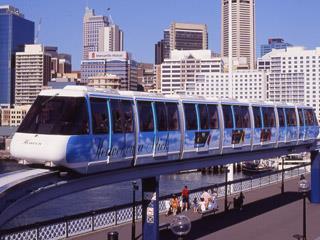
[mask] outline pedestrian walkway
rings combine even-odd
[[[288,239],[299,239],[298,236],[302,234],[302,203],[301,194],[297,192],[299,178],[288,180],[285,184],[285,193],[280,195],[280,184],[275,184],[264,187],[245,193],[244,207],[242,211],[237,211],[232,209],[224,213],[224,203],[223,199],[219,201],[219,210],[216,214],[207,216],[202,218],[198,213],[193,213],[193,210],[182,212],[192,220],[192,227],[190,233],[182,239],[187,240],[195,239],[208,240],[222,239],[235,240],[249,239],[253,240]],[[307,239],[317,239],[320,235],[319,219],[320,221],[320,204],[312,204],[307,200]],[[103,230],[74,238],[78,240],[90,240],[107,239],[107,232],[114,231],[119,232],[119,240],[124,240],[131,239],[131,224],[125,224],[125,225]],[[160,240],[178,239],[172,233],[170,229],[162,229],[160,232]],[[136,233],[137,239],[141,239],[141,220],[136,225]],[[163,215],[160,218],[160,225],[171,221],[172,216],[167,217]],[[233,195],[227,200],[232,201]]]

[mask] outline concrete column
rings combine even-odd
[[[320,203],[320,156],[319,151],[312,151],[311,154],[311,202],[314,203]]]
[[[142,224],[143,240],[159,240],[159,177],[148,178],[142,179]]]

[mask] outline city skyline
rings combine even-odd
[[[132,53],[134,58],[139,61],[152,63],[154,58],[154,44],[162,37],[163,31],[172,21],[207,24],[209,36],[209,49],[220,53],[220,38],[221,18],[220,0],[211,1],[205,0],[200,4],[195,0],[190,0],[182,5],[177,1],[172,2],[167,0],[151,3],[146,0],[142,0],[137,3],[111,0],[102,2],[97,0],[73,0],[67,2],[60,0],[54,2],[29,0],[27,1],[15,0],[0,1],[0,5],[9,4],[20,9],[26,18],[35,22],[35,29],[39,28],[37,23],[41,20],[39,43],[57,46],[63,52],[71,53],[74,69],[79,69],[82,53],[82,20],[86,5],[94,9],[98,15],[111,15],[114,22],[122,28],[126,37],[124,49]],[[266,1],[256,0],[256,11],[257,53],[262,45],[269,37],[280,37],[289,41],[294,45],[304,46],[309,49],[319,46],[320,33],[315,31],[318,17],[316,12],[320,5],[320,1],[312,0],[307,3],[297,0],[284,0],[280,2],[275,0]]]

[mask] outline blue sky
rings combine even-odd
[[[40,18],[42,19],[39,42],[46,45],[59,46],[59,51],[72,54],[74,69],[79,69],[82,49],[82,19],[86,5],[94,9],[98,15],[111,13],[114,22],[122,28],[125,34],[125,49],[133,54],[134,58],[139,61],[154,62],[154,43],[161,39],[163,30],[169,26],[172,21],[204,23],[208,24],[209,38],[209,48],[220,53],[220,0],[122,0],[0,0],[0,4],[10,4],[20,9],[27,18],[38,23]],[[319,14],[320,0],[256,0],[256,24],[257,52],[259,52],[260,44],[265,43],[269,37],[281,37],[293,44],[313,48],[320,45],[320,18]],[[112,9],[107,13],[107,8]]]

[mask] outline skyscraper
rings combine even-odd
[[[39,93],[42,89],[48,82],[51,78],[51,54],[45,51],[45,46],[38,44],[33,44],[29,45],[25,45],[25,48],[23,52],[16,52],[16,71],[15,94],[15,103],[18,105],[32,104],[35,100]]]
[[[250,68],[253,69],[255,65],[256,42],[255,29],[255,0],[232,0],[232,47],[233,57],[247,57]],[[228,32],[229,24],[229,0],[221,0],[221,25],[222,23],[221,32],[221,52],[222,56],[227,57],[229,53],[228,47],[229,43],[229,30]]]
[[[99,36],[98,51],[103,51],[101,52],[110,51],[123,51],[124,47],[123,31],[119,28],[119,26],[115,24],[111,24],[111,25],[107,27],[103,27],[99,29]]]
[[[87,7],[86,6],[85,13],[85,14],[83,18],[83,59],[88,59],[88,56],[89,52],[94,52],[98,51],[99,39],[99,29],[109,26],[109,21],[107,17],[102,15],[96,16],[94,10]]]
[[[204,50],[208,49],[208,38],[207,25],[203,24],[185,23],[178,23],[174,22],[170,25],[169,29],[165,29],[163,33],[163,40],[159,41],[155,46],[155,64],[162,64],[163,60],[170,57],[170,51],[175,50]]]
[[[14,90],[15,82],[15,63],[14,56],[17,51],[23,49],[23,44],[32,44],[34,41],[34,22],[25,19],[23,14],[18,9],[8,5],[2,5],[0,8],[0,104],[13,104],[14,102],[15,88]]]

